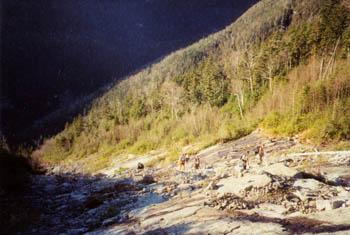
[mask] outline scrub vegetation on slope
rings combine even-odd
[[[222,31],[205,38],[189,47],[176,52],[140,72],[121,82],[92,104],[92,108],[84,115],[78,117],[56,136],[46,141],[40,149],[34,152],[33,156],[52,162],[57,162],[67,159],[81,159],[96,153],[100,155],[98,162],[94,164],[95,169],[101,169],[115,156],[121,157],[125,153],[144,153],[159,149],[166,149],[169,154],[158,161],[170,162],[176,159],[178,153],[182,151],[183,146],[197,146],[187,150],[193,153],[207,146],[239,138],[249,133],[260,125],[274,133],[288,135],[301,134],[319,143],[346,141],[350,139],[350,114],[347,108],[350,104],[350,46],[349,5],[347,1],[324,0],[323,1],[263,0],[250,9],[234,23]]]

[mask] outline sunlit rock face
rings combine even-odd
[[[2,129],[9,138],[15,140],[19,138],[18,132],[33,125],[34,121],[57,110],[68,102],[72,102],[78,98],[89,94],[99,88],[116,80],[170,52],[191,44],[203,37],[224,28],[231,23],[258,0],[227,0],[213,1],[193,0],[189,1],[175,0],[101,0],[79,0],[75,1],[65,0],[56,1],[52,0],[39,0],[35,1],[25,0],[4,0],[2,4],[2,38],[1,42],[2,68],[1,77],[3,90],[0,97],[5,105],[1,105],[2,125]],[[65,117],[59,124],[63,125],[67,118]],[[23,132],[24,137],[28,137],[28,133]]]

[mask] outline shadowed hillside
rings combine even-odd
[[[83,97],[114,81],[148,63],[170,52],[191,44],[203,37],[222,29],[231,23],[246,10],[258,0],[187,1],[169,0],[165,1],[155,0],[135,1],[126,1],[122,0],[54,1],[4,0],[2,4],[1,51],[2,60],[1,125],[2,132],[12,141],[22,141],[32,137],[48,134],[61,129],[69,117],[82,110],[82,106],[73,107],[71,113],[59,114],[54,121],[46,120],[44,126],[40,125],[33,129],[26,129],[33,126],[34,122],[59,109],[64,108]],[[82,102],[89,102],[89,98]]]

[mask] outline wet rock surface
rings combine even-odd
[[[215,234],[295,234],[306,233],[342,234],[350,233],[350,222],[345,218],[350,218],[350,168],[345,164],[350,157],[341,155],[331,156],[321,162],[320,158],[312,156],[288,157],[288,153],[309,151],[315,147],[299,143],[292,138],[272,138],[256,133],[228,144],[214,146],[198,153],[201,160],[202,169],[194,170],[190,164],[182,171],[178,170],[175,163],[167,167],[157,168],[131,169],[111,175],[102,174],[88,177],[78,173],[62,174],[67,168],[54,168],[46,175],[33,176],[32,190],[22,197],[1,197],[0,205],[20,205],[28,208],[28,214],[32,219],[17,233],[38,234],[198,234],[204,233]],[[240,176],[239,158],[242,153],[264,143],[265,148],[265,158],[262,165],[251,150],[249,157],[249,168],[243,171],[243,176]],[[113,173],[113,168],[104,171]],[[8,231],[17,231],[11,226]]]
[[[30,190],[23,195],[1,195],[0,201],[1,209],[0,213],[4,228],[4,233],[33,234],[82,234],[112,224],[124,222],[129,219],[126,213],[138,205],[139,201],[146,197],[152,197],[155,192],[150,188],[151,178],[153,183],[153,178],[145,175],[146,181],[136,182],[131,178],[106,178],[102,176],[89,177],[80,175],[60,174],[56,175],[50,174],[48,175],[38,175],[32,176],[32,184]],[[30,219],[21,218],[27,220],[27,225],[22,228],[18,228],[18,219],[6,220],[10,214],[30,217]],[[142,204],[146,205],[152,200],[147,200]],[[13,212],[16,207],[21,211]],[[161,199],[158,203],[165,200]]]

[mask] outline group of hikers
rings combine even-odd
[[[240,171],[240,176],[244,176],[243,175],[249,168],[249,156],[250,152],[248,149],[245,154],[244,152],[240,157],[240,165],[239,163]],[[186,154],[181,154],[177,163],[180,170],[186,170],[186,165],[190,160],[190,156],[192,155]],[[264,161],[264,156],[265,154],[264,149],[264,145],[260,145],[255,152],[256,156],[257,156],[259,161],[259,165],[262,165]],[[200,159],[198,155],[195,155],[193,159],[193,166],[195,170],[200,169]]]
[[[240,172],[240,176],[243,176],[244,172],[246,172],[249,168],[249,158],[248,158],[250,151],[248,150],[247,149],[246,154],[242,154],[240,158],[240,168],[241,168]],[[260,146],[259,145],[256,152],[259,161],[258,165],[263,165],[264,159],[264,154],[265,156],[264,149],[264,145]]]
[[[188,163],[190,159],[190,155],[188,154],[183,154],[181,155],[180,156],[178,162],[179,169],[182,170],[186,170],[186,164]],[[200,160],[198,155],[195,155],[193,159],[193,166],[195,170],[200,169]]]

